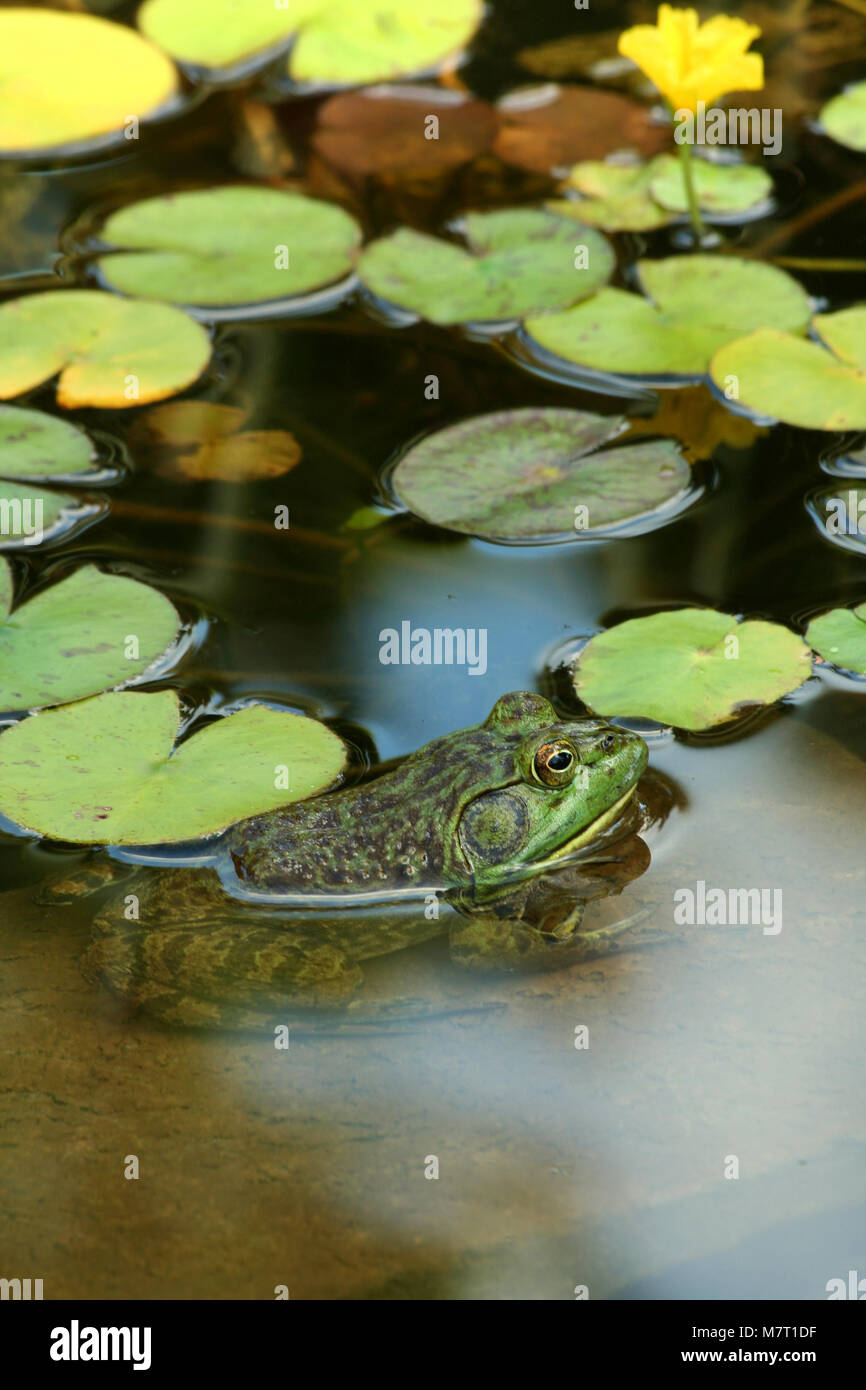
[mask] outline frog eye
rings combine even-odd
[[[563,739],[541,745],[536,752],[533,762],[533,771],[536,778],[545,785],[557,787],[566,785],[573,778],[577,762],[576,754],[573,747],[568,741]]]

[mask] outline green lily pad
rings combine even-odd
[[[729,721],[747,707],[769,704],[798,688],[811,673],[811,653],[800,637],[781,625],[759,620],[740,621],[711,609],[682,609],[629,620],[592,638],[579,655],[574,674],[574,685],[581,699],[595,712],[608,716],[649,718],[690,731],[704,730]]]
[[[642,441],[595,453],[627,426],[623,416],[607,417],[566,409],[532,409],[505,410],[462,422],[432,434],[409,451],[397,466],[392,483],[403,504],[426,521],[460,532],[499,540],[592,535],[616,525],[637,519],[685,494],[690,482],[690,467],[671,440]]]
[[[648,297],[606,287],[585,302],[561,313],[526,318],[525,330],[543,349],[579,366],[618,375],[638,375],[656,379],[668,377],[700,377],[706,372],[711,356],[726,343],[762,326],[800,332],[811,315],[808,298],[798,283],[777,267],[733,257],[696,254],[638,263],[640,282]]]
[[[273,810],[322,790],[338,778],[345,761],[345,745],[326,726],[304,716],[254,705],[220,719],[174,748],[181,724],[177,693],[169,690],[156,693],[111,693],[27,718],[0,736],[0,810],[18,824],[43,835],[76,843],[152,844],[184,841],[212,834],[243,818]],[[281,786],[280,768],[288,768],[288,790]]]
[[[0,549],[17,548],[22,545],[36,545],[64,530],[71,513],[80,508],[79,500],[67,493],[7,482],[0,478]]]
[[[819,120],[825,131],[837,142],[859,152],[866,151],[866,80],[851,86],[831,99],[820,111]]]
[[[553,201],[547,205],[551,211],[570,216],[606,231],[649,231],[667,225],[688,211],[680,160],[664,153],[645,163],[615,164],[600,160],[580,162],[571,170],[566,184],[583,195],[579,201]],[[741,165],[718,165],[696,158],[693,163],[695,186],[701,208],[709,218],[745,213],[767,200],[772,190],[772,181],[765,171],[755,166]]]
[[[481,0],[436,0],[435,6],[418,5],[415,0],[376,0],[375,5],[357,4],[352,0],[288,0],[287,5],[233,0],[146,0],[136,19],[143,33],[181,62],[211,69],[227,68],[255,57],[296,36],[287,63],[288,76],[299,82],[360,85],[431,69],[459,52],[472,36],[482,16]]]
[[[578,162],[570,171],[567,184],[583,195],[579,201],[553,201],[548,204],[551,210],[610,232],[630,230],[649,231],[667,225],[674,220],[675,214],[660,205],[651,194],[651,186],[658,160],[638,164],[618,165],[599,160]]]
[[[132,114],[140,121],[160,110],[178,93],[178,73],[165,55],[128,27],[86,14],[65,14],[43,9],[6,7],[0,13],[0,149],[6,157],[91,141],[104,136],[123,140],[123,131]]]
[[[64,528],[72,513],[81,512],[83,504],[71,494],[34,486],[22,479],[51,480],[56,477],[81,476],[83,482],[94,470],[95,452],[91,440],[81,428],[42,412],[10,406],[0,406],[0,549],[38,543]]]
[[[700,207],[708,216],[719,215],[726,216],[746,213],[767,200],[772,193],[773,185],[770,175],[759,166],[745,164],[725,165],[694,157],[692,164],[694,185]],[[652,196],[662,207],[681,214],[688,213],[688,203],[682,173],[681,161],[676,156],[666,155],[659,158],[652,176],[650,185]]]
[[[562,307],[590,294],[608,279],[615,263],[612,249],[600,233],[543,210],[512,209],[486,213],[469,213],[464,220],[470,252],[450,243],[404,228],[373,243],[361,255],[357,269],[363,283],[378,296],[438,324],[509,320]]]
[[[824,660],[841,669],[866,675],[866,603],[852,609],[834,609],[812,620],[807,627],[805,636],[808,643]]]
[[[18,477],[48,478],[53,476],[86,473],[92,470],[95,454],[91,441],[83,429],[40,411],[5,405],[0,407],[0,477],[8,479]]]
[[[105,408],[130,407],[172,396],[197,380],[211,357],[211,342],[202,326],[173,306],[136,300],[124,300],[106,292],[91,290],[63,290],[46,292],[11,300],[0,306],[0,399],[7,399],[28,391],[60,372],[57,395],[59,404],[72,408],[90,405]]]
[[[0,626],[0,710],[17,710],[71,702],[125,683],[140,675],[165,651],[177,633],[181,621],[171,603],[160,592],[143,583],[86,566],[12,611]],[[1,557],[0,566],[7,592],[11,589],[10,571]]]
[[[98,264],[109,286],[126,294],[198,306],[222,306],[254,303],[302,294],[335,282],[351,272],[362,231],[353,218],[336,206],[298,194],[269,188],[228,187],[151,198],[127,207],[109,217],[101,229],[101,239],[126,249],[99,257]]]
[[[815,316],[811,325],[824,345],[770,329],[761,329],[724,346],[711,358],[710,375],[718,388],[730,392],[735,382],[735,400],[750,410],[802,428],[841,430],[866,428],[866,306],[857,306],[834,313]]]

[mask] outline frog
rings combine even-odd
[[[609,878],[592,876],[593,866],[609,862],[611,848],[632,827],[636,789],[649,757],[641,736],[591,715],[562,719],[545,696],[522,690],[501,696],[483,722],[436,738],[372,780],[344,785],[230,826],[209,861],[177,867],[138,867],[103,858],[101,867],[78,876],[99,888],[133,874],[97,912],[82,968],[88,979],[105,984],[132,1009],[184,1027],[254,1029],[305,1010],[350,1016],[357,1007],[365,961],[413,946],[447,930],[451,961],[462,970],[491,973],[553,970],[617,948],[620,926],[581,931],[586,902],[612,890]],[[76,895],[75,874],[57,887],[51,901],[68,901]]]

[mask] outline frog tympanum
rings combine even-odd
[[[615,889],[587,867],[600,845],[610,845],[629,831],[629,808],[648,755],[642,738],[595,718],[561,720],[547,700],[532,692],[503,695],[483,723],[438,738],[377,778],[240,822],[225,834],[213,862],[203,867],[141,868],[97,916],[84,970],[133,1004],[172,1022],[192,1026],[259,1027],[304,1008],[348,1010],[362,980],[361,962],[425,940],[448,928],[453,962],[469,969],[518,971],[555,968],[611,948],[618,929],[579,931],[585,901]]]

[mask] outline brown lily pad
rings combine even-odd
[[[336,94],[322,105],[312,142],[315,152],[345,173],[358,177],[433,177],[471,161],[491,147],[498,128],[497,112],[486,102],[440,88],[382,85],[361,91]]]
[[[551,85],[512,93],[498,102],[501,127],[494,145],[495,152],[505,162],[533,172],[549,173],[555,169],[569,168],[579,161],[601,158],[617,150],[630,149],[648,157],[668,147],[670,140],[670,129],[652,123],[646,106],[618,93],[579,86],[560,87]]]

